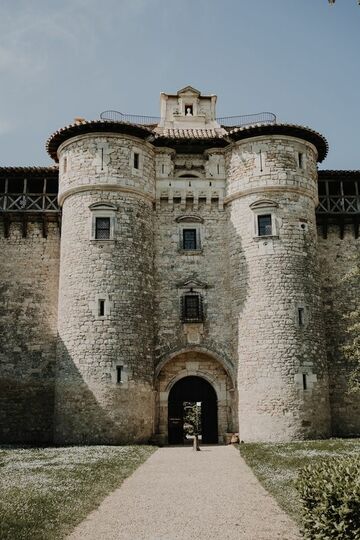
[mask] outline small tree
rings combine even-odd
[[[343,355],[347,361],[351,362],[354,366],[349,379],[349,393],[360,392],[360,306],[359,295],[355,297],[357,301],[357,305],[344,316],[349,325],[346,331],[349,336],[349,340],[342,348]],[[344,280],[350,287],[353,286],[355,291],[359,291],[360,277],[360,262],[358,262],[354,268],[345,276]]]

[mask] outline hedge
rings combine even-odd
[[[308,540],[360,540],[360,457],[348,457],[326,460],[304,467],[300,472],[296,485],[303,504],[303,529],[304,537]]]

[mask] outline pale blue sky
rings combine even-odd
[[[330,143],[330,154],[320,168],[360,169],[359,141],[360,109],[360,7],[355,0],[336,0],[335,6],[329,6],[327,0],[22,0],[2,0],[0,10],[0,165],[44,165],[52,163],[44,150],[45,141],[52,132],[69,123],[77,116],[95,120],[103,110],[114,109],[134,114],[159,115],[159,91],[173,92],[189,84],[204,92],[218,94],[217,116],[248,114],[263,111],[274,111],[280,121],[308,125],[324,134]]]

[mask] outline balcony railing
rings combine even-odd
[[[23,193],[19,194],[11,193],[0,194],[0,211],[9,212],[59,212],[59,207],[57,201],[57,194],[37,193]]]
[[[319,204],[316,210],[318,214],[360,214],[360,196],[319,196]]]

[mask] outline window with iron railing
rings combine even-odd
[[[203,308],[203,304],[201,295],[197,293],[188,293],[184,294],[181,300],[181,318],[184,323],[188,323],[203,322],[204,318]]]
[[[267,214],[265,215],[258,215],[257,219],[258,221],[258,236],[268,236],[272,235],[272,218],[271,214]]]
[[[95,239],[100,240],[106,240],[110,239],[110,217],[96,217],[95,220]]]
[[[197,231],[195,228],[189,229],[185,229],[184,227],[183,232],[183,237],[182,248],[185,250],[195,250],[198,248],[197,243]]]

